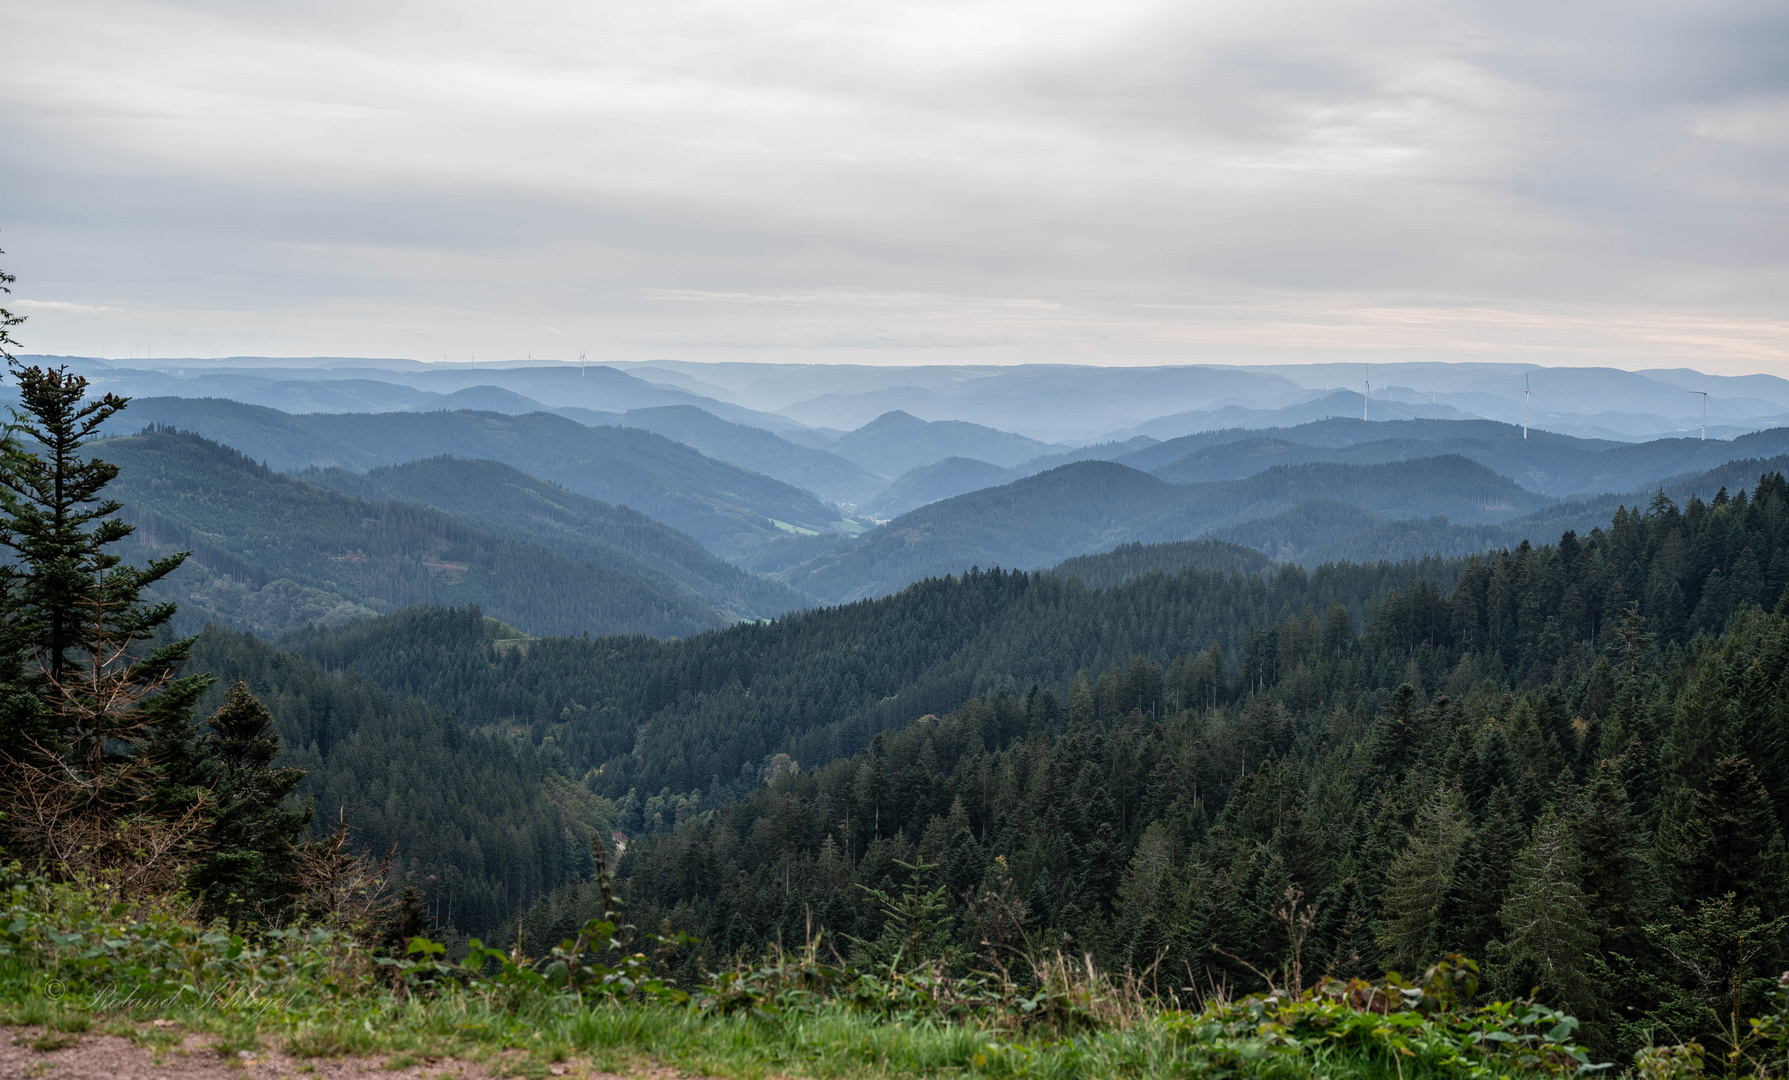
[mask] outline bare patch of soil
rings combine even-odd
[[[442,1059],[425,1060],[412,1055],[311,1058],[292,1057],[277,1047],[219,1055],[213,1037],[145,1026],[139,1040],[98,1032],[64,1033],[37,1027],[0,1027],[0,1080],[242,1080],[486,1080],[542,1071],[537,1067],[524,1070],[522,1058],[502,1058],[484,1063]],[[681,1080],[688,1075],[674,1069],[652,1068],[619,1076],[570,1060],[544,1067],[548,1080]]]

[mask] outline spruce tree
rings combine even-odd
[[[116,515],[122,506],[102,494],[118,468],[82,452],[104,423],[125,407],[125,400],[110,394],[88,401],[86,380],[61,368],[26,367],[8,356],[21,399],[0,445],[0,545],[13,556],[3,575],[0,656],[7,764],[0,791],[7,840],[15,850],[66,871],[112,869],[126,888],[151,889],[165,886],[204,819],[201,796],[189,790],[176,806],[155,798],[159,768],[146,746],[190,731],[193,705],[210,681],[204,675],[180,676],[191,640],[154,643],[174,615],[173,604],[146,602],[143,591],[182,564],[184,552],[130,568],[110,549],[134,530]]]
[[[1598,992],[1588,976],[1589,958],[1596,941],[1579,881],[1581,857],[1565,823],[1550,811],[1537,823],[1532,837],[1513,867],[1509,895],[1498,912],[1504,939],[1492,953],[1494,981],[1502,993],[1518,996],[1534,991],[1548,1003],[1586,1020],[1599,1009]]]
[[[1687,910],[1699,900],[1735,894],[1743,904],[1756,904],[1769,916],[1785,908],[1781,895],[1784,882],[1782,839],[1773,806],[1749,761],[1741,757],[1724,757],[1715,762],[1703,790],[1677,789],[1669,801],[1656,841],[1655,864],[1666,874],[1674,903]]]
[[[281,807],[304,773],[271,767],[279,749],[268,712],[239,685],[202,739],[193,720],[198,699],[212,681],[206,674],[181,674],[194,640],[162,640],[176,608],[145,599],[144,592],[182,564],[184,551],[134,568],[110,549],[134,530],[117,516],[122,506],[103,494],[119,469],[89,453],[87,445],[127,402],[110,394],[89,401],[86,380],[63,369],[12,364],[22,400],[0,448],[0,542],[14,557],[0,575],[0,751],[6,758],[0,796],[6,838],[14,849],[64,873],[91,871],[115,874],[121,887],[142,892],[190,885],[213,914],[228,912],[233,920],[278,918],[296,889],[298,842],[310,813]]]
[[[188,879],[209,912],[228,916],[232,923],[278,921],[284,917],[300,887],[300,842],[312,816],[310,807],[288,807],[285,802],[305,775],[302,769],[272,766],[281,749],[270,712],[240,681],[230,688],[225,705],[207,720],[208,733],[201,739],[202,762],[212,784],[213,816],[204,837],[205,852]]]
[[[1469,834],[1464,807],[1457,790],[1441,786],[1420,810],[1403,850],[1392,863],[1387,875],[1378,938],[1386,956],[1386,963],[1407,972],[1420,970],[1429,961],[1435,937],[1436,916],[1461,850]]]

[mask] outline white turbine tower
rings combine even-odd
[[[1699,394],[1703,399],[1702,407],[1701,438],[1704,442],[1706,439],[1706,432],[1707,410],[1709,397],[1709,393],[1712,387],[1712,381],[1707,389],[1700,391],[1688,391],[1693,394]]]
[[[1363,421],[1368,421],[1368,404],[1370,400],[1370,364],[1366,369],[1367,376],[1364,382],[1363,397]]]
[[[1524,405],[1523,418],[1523,436],[1525,440],[1528,438],[1528,414],[1529,400],[1532,394],[1529,384],[1529,375],[1525,373]]]

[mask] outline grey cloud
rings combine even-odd
[[[1295,2],[1198,8],[1166,4],[759,5],[147,4],[100,0],[43,6],[17,16],[0,87],[16,105],[0,122],[9,175],[0,238],[28,290],[79,306],[145,309],[228,351],[351,352],[522,350],[541,325],[622,358],[653,342],[711,359],[734,347],[844,360],[856,350],[960,349],[971,362],[1063,358],[1117,363],[1293,353],[1407,356],[1414,349],[1561,362],[1779,365],[1787,353],[1757,346],[1783,320],[1789,16],[1780,4]],[[58,349],[129,328],[71,308],[33,319],[34,347]],[[1636,330],[1635,312],[1703,328],[1693,335]],[[741,302],[784,293],[805,302]]]

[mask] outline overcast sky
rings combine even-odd
[[[1783,0],[1138,2],[828,2],[170,3],[8,3],[0,46],[0,237],[27,348],[64,354],[445,356],[953,363],[1488,359],[1789,374],[1789,10]]]

